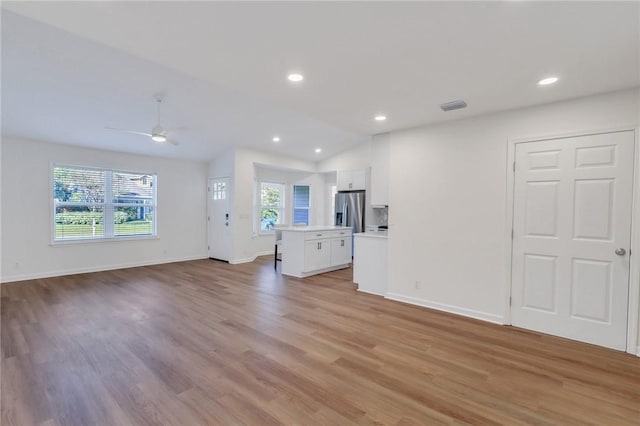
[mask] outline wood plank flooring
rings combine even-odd
[[[524,424],[609,425],[640,424],[640,359],[630,355],[515,328],[499,326],[357,293],[349,269],[300,280],[284,277],[274,271],[271,256],[249,264],[234,265],[204,260],[5,284],[1,285],[2,425],[261,425],[351,425]]]

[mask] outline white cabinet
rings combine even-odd
[[[318,240],[311,240],[305,241],[304,254],[304,267],[303,272],[309,272],[322,269],[327,268],[332,264],[332,254],[331,247],[332,240],[328,239],[322,239]]]
[[[303,227],[281,228],[283,245],[282,274],[303,278],[312,275],[348,267],[351,261],[352,245],[352,233],[351,228],[331,226],[323,227]]]
[[[374,135],[372,142],[372,156],[371,179],[371,188],[370,201],[373,206],[389,205],[389,174],[390,164],[389,160],[390,146],[390,137],[389,133]]]
[[[363,233],[355,234],[355,246],[353,264],[353,281],[358,284],[358,291],[384,296],[387,291],[387,237],[382,235]]]
[[[337,190],[340,191],[361,190],[365,190],[366,181],[365,174],[365,170],[347,170],[343,171],[337,171]]]
[[[331,241],[331,264],[339,265],[340,264],[347,264],[351,262],[351,234],[350,236],[339,238],[333,238]]]

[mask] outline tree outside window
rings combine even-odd
[[[260,188],[260,233],[266,233],[273,232],[276,224],[281,224],[283,219],[284,197],[284,184],[262,182]]]

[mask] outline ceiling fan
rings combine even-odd
[[[156,96],[155,99],[157,103],[157,124],[152,128],[150,133],[132,130],[109,127],[105,127],[106,129],[111,130],[125,132],[142,135],[149,137],[154,141],[159,143],[163,143],[168,142],[174,145],[178,145],[180,144],[176,141],[168,138],[168,130],[164,128],[160,125],[160,106],[162,102],[162,98],[160,96]]]

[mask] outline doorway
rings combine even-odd
[[[630,287],[635,133],[631,131],[614,132],[516,143],[514,149],[512,253],[511,266],[511,298],[510,311],[511,323],[516,326],[620,350],[627,349],[628,314]]]
[[[208,211],[208,254],[209,258],[226,261],[230,261],[230,244],[231,240],[230,235],[230,185],[229,187],[230,179],[227,177],[211,178],[208,183],[208,201],[207,205]]]

